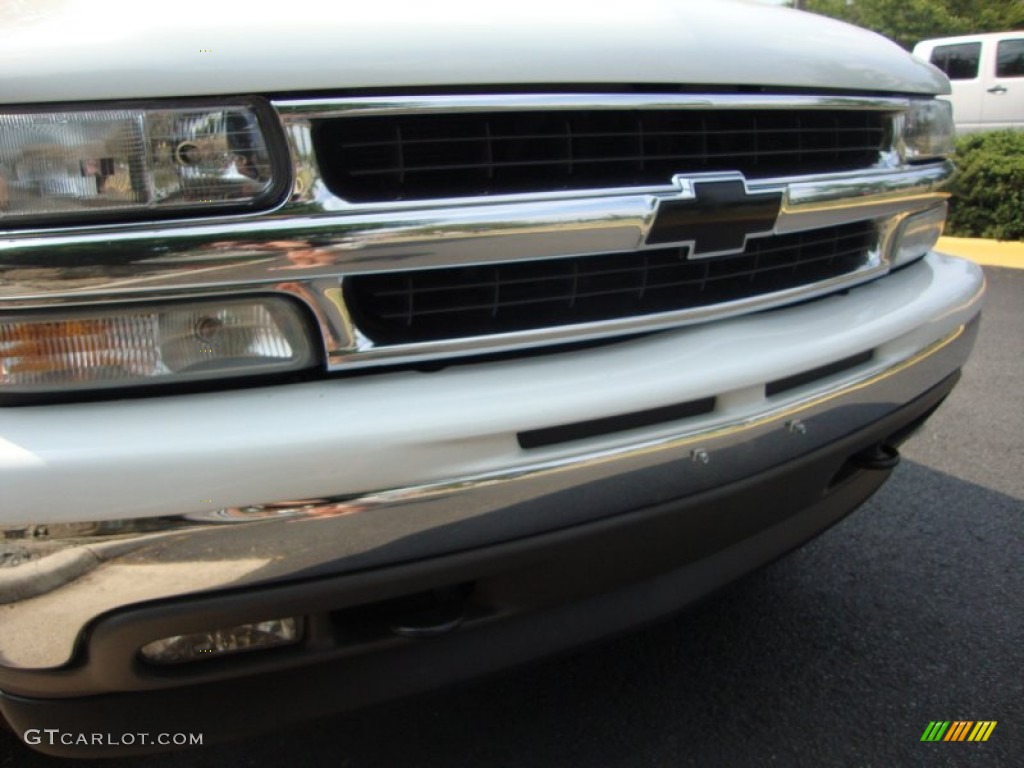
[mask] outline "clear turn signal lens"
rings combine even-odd
[[[947,204],[943,203],[908,217],[902,224],[893,249],[893,266],[903,265],[923,256],[935,246],[943,231],[947,213]]]
[[[261,297],[73,313],[0,317],[0,393],[49,393],[280,373],[308,368],[317,361],[306,325],[297,307],[285,298]]]
[[[911,100],[909,110],[903,115],[900,133],[902,154],[905,160],[911,161],[945,157],[953,153],[954,148],[955,132],[951,102],[935,99],[933,100]]]
[[[171,211],[253,207],[274,202],[285,180],[280,159],[275,161],[257,109],[253,106],[217,104],[161,108],[49,111],[0,114],[0,227],[50,223],[67,224],[70,220],[142,213],[150,215]]]

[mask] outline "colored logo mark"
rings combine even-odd
[[[998,721],[930,721],[921,737],[921,741],[935,742],[940,741],[988,741]]]

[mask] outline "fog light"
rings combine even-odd
[[[230,628],[172,636],[149,643],[141,648],[141,656],[148,662],[159,664],[174,664],[221,657],[237,653],[275,648],[298,643],[302,637],[300,621],[296,618],[284,618],[237,626]]]
[[[0,393],[48,393],[279,373],[307,368],[317,361],[302,314],[291,301],[274,296],[129,308],[26,315],[0,316]]]
[[[899,266],[910,262],[923,256],[934,247],[942,234],[947,214],[947,204],[943,203],[925,211],[908,217],[902,224],[893,248],[893,266]]]

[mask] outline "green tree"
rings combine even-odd
[[[1024,28],[1024,0],[897,0],[804,0],[803,6],[808,10],[839,19],[876,31],[894,40],[909,50],[922,39],[963,34],[1020,29]]]

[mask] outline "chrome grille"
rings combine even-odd
[[[688,259],[688,247],[677,247],[603,255],[354,276],[344,280],[346,302],[359,329],[376,344],[391,345],[496,334],[670,312],[724,303],[796,288],[855,272],[865,265],[876,238],[875,227],[869,221],[808,232],[752,239],[742,255],[698,260]]]
[[[890,140],[891,113],[881,111],[744,109],[715,111],[697,110],[624,109],[379,115],[318,120],[313,131],[316,151],[326,184],[336,196],[356,203],[381,202],[522,193],[542,193],[582,189],[666,185],[674,175],[736,170],[753,179],[855,170],[874,166]]]

